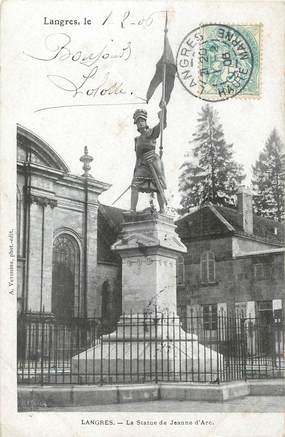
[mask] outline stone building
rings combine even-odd
[[[121,282],[121,261],[110,249],[117,236],[122,217],[121,210],[99,204],[98,196],[111,186],[96,180],[89,174],[91,158],[86,150],[82,158],[84,173],[81,177],[71,174],[67,165],[51,146],[28,129],[17,126],[17,202],[18,312],[34,318],[44,311],[46,317],[54,317],[58,320],[65,320],[103,315],[111,324],[120,314]]]
[[[193,311],[203,315],[204,330],[215,331],[217,327],[217,313],[229,314],[238,312],[252,318],[259,317],[263,324],[270,324],[273,319],[278,319],[285,305],[284,294],[284,225],[253,214],[251,194],[242,187],[237,195],[237,208],[230,208],[208,204],[188,214],[177,221],[177,231],[182,241],[187,247],[187,253],[180,260],[178,267],[178,306],[182,315],[190,315]]]
[[[100,204],[98,196],[109,188],[108,184],[96,180],[89,174],[91,158],[86,151],[82,158],[85,173],[81,176],[72,175],[63,160],[47,143],[25,128],[18,126],[17,139],[17,190],[18,312],[35,319],[41,313],[60,320],[103,316],[106,324],[112,327],[121,314],[121,258],[110,248],[118,237],[123,219],[122,210]],[[180,315],[188,315],[195,311],[203,315],[204,328],[209,331],[215,331],[218,313],[241,312],[247,316],[260,316],[265,323],[270,323],[273,318],[278,318],[285,306],[284,297],[284,225],[253,214],[251,195],[242,189],[237,196],[237,209],[207,204],[177,221],[177,232],[187,248],[187,253],[179,257],[177,264],[177,302]]]

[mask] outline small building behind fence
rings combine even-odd
[[[177,267],[177,295],[179,312],[182,317],[189,316],[193,312],[201,315],[201,322],[208,336],[215,336],[217,332],[217,314],[242,314],[247,321],[248,327],[248,349],[254,352],[258,344],[258,352],[263,354],[271,353],[272,348],[279,349],[278,340],[274,338],[270,332],[270,326],[280,323],[284,309],[284,224],[258,216],[253,213],[251,194],[242,186],[237,195],[237,208],[231,208],[209,204],[205,205],[186,215],[177,221],[177,231],[182,241],[187,247],[187,254],[180,257]],[[255,334],[254,325],[255,318],[259,319],[261,340],[257,343],[253,338]]]

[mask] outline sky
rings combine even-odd
[[[130,185],[135,162],[134,137],[138,134],[131,115],[138,107],[148,110],[150,127],[158,122],[157,114],[161,93],[160,87],[149,103],[145,104],[146,91],[155,70],[155,65],[162,53],[163,44],[164,10],[169,10],[168,37],[175,57],[180,44],[184,37],[201,23],[248,24],[263,23],[261,55],[261,95],[256,98],[244,98],[237,96],[226,101],[212,103],[218,111],[227,143],[234,143],[234,158],[243,165],[247,175],[246,184],[250,184],[251,170],[271,131],[275,126],[284,142],[284,80],[282,76],[284,45],[282,33],[283,17],[277,9],[264,2],[263,8],[257,8],[255,2],[191,2],[98,2],[92,1],[72,2],[53,1],[44,3],[30,2],[34,7],[25,7],[24,2],[19,2],[19,14],[12,16],[3,24],[9,43],[2,50],[5,68],[3,73],[6,86],[3,91],[4,109],[9,115],[9,125],[18,123],[37,134],[56,150],[74,174],[82,174],[82,164],[79,160],[86,145],[94,159],[91,172],[96,179],[112,184],[111,188],[100,196],[100,202],[110,204]],[[191,149],[189,142],[197,126],[197,116],[205,102],[193,96],[176,80],[167,111],[168,126],[164,133],[164,161],[168,186],[167,196],[172,198],[173,207],[179,205],[178,180],[185,153]],[[130,194],[129,190],[115,206],[129,208]],[[52,24],[55,19],[76,20],[81,24],[68,24],[63,26]],[[148,195],[142,195],[139,208],[147,205]],[[77,95],[73,86],[83,83]],[[100,95],[103,88],[110,91]],[[65,44],[65,49],[55,56]],[[84,81],[88,74],[94,75]]]

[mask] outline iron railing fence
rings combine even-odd
[[[179,318],[176,314],[164,314],[157,311],[151,313],[122,315],[114,330],[101,318],[77,319],[65,321],[48,320],[44,312],[34,320],[29,316],[22,316],[18,321],[18,382],[28,384],[102,384],[164,382],[216,383],[254,378],[284,377],[285,372],[284,361],[284,325],[282,319],[274,320],[266,324],[259,319],[227,314],[220,314],[209,324],[201,314],[192,314],[188,317]]]
[[[285,378],[285,355],[284,351],[285,327],[284,320],[279,316],[266,321],[262,318],[255,318],[249,317],[243,319],[245,337],[244,336],[247,359],[246,364],[246,375],[248,379],[275,378]]]

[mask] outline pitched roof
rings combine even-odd
[[[232,208],[208,204],[201,207],[197,210],[184,216],[176,221],[177,225],[177,231],[181,238],[186,240],[206,238],[212,238],[233,234],[280,246],[284,245],[284,225],[278,222],[253,214],[253,234],[247,234],[243,231],[242,224],[242,216],[236,208]]]
[[[268,219],[264,217],[253,214],[253,236],[261,238],[271,243],[278,244],[284,243],[284,224],[278,222],[273,220]],[[220,206],[215,206],[215,209],[221,213],[226,220],[230,222],[235,229],[235,232],[245,236],[242,226],[242,214],[237,211],[237,209],[233,208],[226,207]]]
[[[125,213],[125,210],[111,206],[100,204],[99,207],[99,211],[108,221],[111,227],[115,229],[119,229],[124,219],[123,214],[124,211]]]
[[[111,250],[111,245],[117,240],[120,230],[123,219],[123,214],[124,210],[110,206],[100,204],[98,211],[98,228],[97,232],[98,244],[98,250],[97,254],[98,262],[116,263],[116,264],[120,262],[120,258],[118,254]]]

